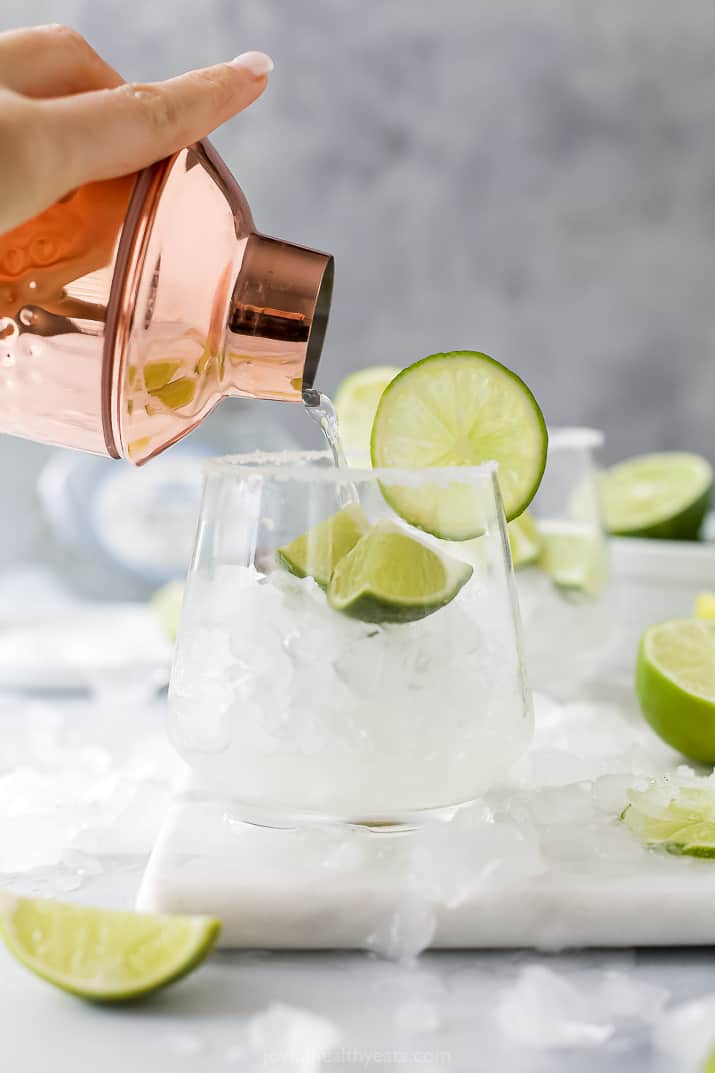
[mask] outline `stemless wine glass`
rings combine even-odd
[[[603,446],[603,432],[586,428],[559,428],[550,430],[547,463],[542,482],[528,512],[535,526],[533,559],[516,568],[518,594],[524,626],[524,643],[529,680],[534,689],[565,700],[579,693],[602,665],[607,654],[609,633],[608,572],[606,544],[598,489],[595,453]]]
[[[527,746],[532,732],[531,702],[523,670],[519,622],[504,520],[494,466],[406,471],[339,469],[322,452],[241,455],[209,461],[194,557],[187,584],[170,691],[170,731],[174,743],[193,770],[194,792],[225,797],[236,818],[277,825],[340,821],[382,827],[414,823],[430,814],[447,815],[498,782]],[[462,556],[459,543],[448,543],[408,525],[385,501],[408,488],[411,496],[457,491],[466,521],[479,536]],[[296,576],[281,549],[342,511],[361,518],[371,554],[338,547],[346,533],[334,522],[322,527],[318,559],[334,552],[343,582],[339,600],[325,577]],[[363,578],[362,599],[345,598],[354,574]],[[415,599],[415,578],[430,590]],[[400,539],[376,540],[375,533],[399,535]]]

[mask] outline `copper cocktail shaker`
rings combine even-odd
[[[236,395],[300,402],[303,389],[312,387],[327,324],[333,277],[333,257],[257,234],[245,196],[213,147],[205,140],[132,176],[82,186],[35,218],[0,237],[0,431],[142,463],[191,431],[225,395]]]

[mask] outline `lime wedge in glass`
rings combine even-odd
[[[341,438],[345,452],[356,463],[369,462],[371,429],[380,398],[384,390],[400,371],[400,367],[389,365],[376,365],[365,368],[347,376],[341,383],[334,398],[334,405],[339,424]]]
[[[530,390],[518,376],[485,354],[469,351],[434,354],[403,370],[385,389],[379,403],[372,430],[371,451],[373,466],[412,469],[431,467],[475,466],[491,460],[498,464],[498,478],[507,522],[523,514],[539,486],[546,462],[547,432],[543,416]],[[416,487],[381,484],[385,499],[401,517],[415,526],[444,539],[459,541],[475,538],[481,533],[480,514],[472,486],[457,482]]]
[[[659,780],[653,779],[646,789],[631,789],[628,793],[628,803],[621,816],[624,823],[648,846],[660,846],[672,854],[705,857],[715,857],[715,790],[705,786],[679,786],[670,782],[667,777]]]
[[[695,454],[680,452],[673,452],[638,456],[612,467],[603,473],[600,484],[607,529],[612,535],[647,538],[676,539],[696,539],[708,508],[713,481],[713,471],[709,461]]]
[[[142,997],[184,976],[203,961],[214,945],[220,929],[220,921],[207,917],[159,916],[109,910],[37,900],[18,898],[4,900],[0,920],[0,931],[10,952],[31,971],[63,990],[96,1002],[126,1002]]]
[[[641,638],[636,665],[636,690],[644,716],[659,736],[670,745],[695,761],[711,765],[715,763],[715,620],[684,619],[666,622],[649,628]]]
[[[379,623],[405,623],[423,618],[450,602],[472,575],[472,567],[458,559],[440,554],[411,537],[391,522],[384,522],[371,529],[336,566],[328,590],[328,601],[334,609],[363,621]]]
[[[706,619],[715,619],[715,592],[703,592],[697,595],[694,610],[695,618]]]
[[[355,503],[349,505],[297,538],[289,544],[276,550],[277,561],[297,577],[311,576],[323,589],[327,587],[336,565],[369,530],[370,525],[359,504]]]
[[[542,548],[543,538],[535,521],[527,510],[522,515],[508,523],[508,536],[513,564],[516,569],[537,562]]]
[[[538,560],[539,565],[559,589],[582,592],[592,596],[598,595],[605,583],[607,575],[605,548],[599,536],[590,527],[575,523],[542,521],[540,527],[542,545]]]
[[[176,640],[179,626],[180,616],[184,593],[184,583],[177,581],[173,581],[166,584],[153,595],[151,605],[161,626],[172,642]]]

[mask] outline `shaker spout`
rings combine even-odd
[[[332,296],[334,265],[332,256],[255,233],[247,235],[245,250],[229,306],[224,351],[225,393],[285,401],[301,402],[303,390],[312,389],[324,341]]]

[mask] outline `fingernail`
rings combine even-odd
[[[268,75],[274,68],[274,63],[270,56],[260,51],[248,51],[234,58],[229,65],[249,71],[254,77],[259,78]]]

